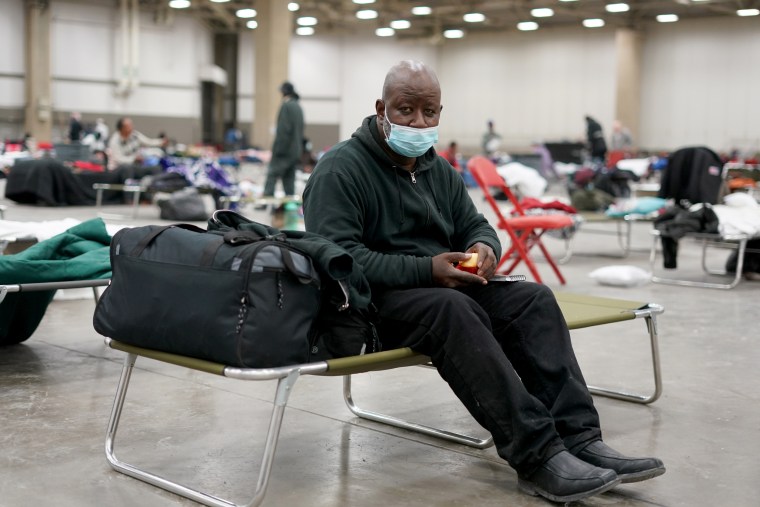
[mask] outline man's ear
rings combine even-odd
[[[376,110],[376,114],[381,117],[385,118],[385,105],[382,99],[377,99],[375,105]]]

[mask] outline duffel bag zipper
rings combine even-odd
[[[236,329],[236,333],[238,345],[238,358],[242,363],[242,357],[240,349],[240,346],[243,329],[248,310],[249,302],[248,290],[252,268],[254,263],[257,251],[261,247],[261,243],[252,243],[249,247],[244,249],[241,255],[244,256],[250,252],[250,261],[241,269],[245,269],[245,274],[243,280],[242,291]]]

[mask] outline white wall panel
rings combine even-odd
[[[301,102],[306,123],[336,125],[340,123],[340,102],[337,100],[310,100],[304,97]]]
[[[339,39],[330,37],[321,38],[294,36],[291,40],[289,67],[289,76],[299,94],[304,97],[318,98],[338,100],[342,93],[341,72],[341,51]]]
[[[51,53],[51,70],[53,78],[62,77],[82,79],[109,80],[114,79],[114,70],[112,64],[115,49],[119,46],[120,39],[114,23],[114,9],[110,6],[86,5],[52,2],[51,7],[50,47]]]
[[[237,103],[237,109],[238,107],[237,115],[239,122],[252,122],[255,111],[254,107],[254,101],[252,97],[248,96],[249,97],[239,97]]]
[[[468,151],[478,150],[488,119],[494,120],[495,129],[503,138],[503,147],[521,149],[536,141],[583,138],[585,130],[584,116],[589,114],[608,126],[613,119],[615,75],[614,46],[614,31],[585,31],[547,30],[540,32],[470,37],[442,45],[440,76],[442,85],[444,109],[441,125],[441,143],[455,140]]]
[[[0,77],[0,107],[19,108],[25,106],[24,93],[24,82],[23,78],[5,77]]]
[[[24,8],[23,0],[0,0],[0,49],[2,52],[2,57],[0,57],[0,73],[24,73],[24,51],[23,53],[25,31],[24,26]]]
[[[255,57],[254,47],[255,47],[253,30],[249,33],[244,33],[240,35],[238,42],[238,94],[252,96],[254,92],[255,67],[254,63]],[[239,109],[238,114],[253,114]]]
[[[170,26],[142,25],[140,36],[140,64],[139,73],[140,81],[169,85],[186,86],[199,86],[199,69],[203,66],[213,63],[212,48],[213,43],[211,34],[193,19],[184,16],[177,17]]]
[[[640,144],[647,147],[672,149],[692,145],[705,145],[720,151],[736,148],[760,150],[760,101],[757,90],[760,82],[760,30],[756,19],[726,18],[698,21],[681,21],[675,24],[646,26],[643,48],[641,128]]]
[[[52,3],[51,40],[51,66],[53,77],[53,99],[55,109],[120,114],[139,114],[175,117],[198,117],[200,113],[199,68],[212,62],[212,35],[190,15],[177,14],[169,24],[156,24],[148,13],[140,12],[138,74],[139,86],[124,98],[115,94],[116,82],[122,75],[122,47],[120,13],[117,3],[83,4],[61,1]]]
[[[200,104],[199,91],[194,89],[161,88],[153,87],[140,87],[127,97],[118,97],[114,95],[114,87],[108,84],[83,82],[54,81],[52,91],[54,107],[57,110],[72,110],[87,113],[101,113],[106,112],[112,114],[199,118],[200,114]]]

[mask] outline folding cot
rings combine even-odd
[[[679,277],[675,274],[668,276],[656,275],[657,246],[661,236],[660,230],[653,230],[649,261],[652,274],[651,280],[655,283],[694,287],[722,289],[732,289],[741,281],[744,257],[747,252],[759,253],[756,249],[747,248],[748,241],[760,238],[760,234],[756,234],[738,232],[728,233],[714,233],[688,232],[681,241],[688,239],[693,240],[701,246],[701,268],[704,273],[716,276],[730,276],[725,282],[713,281],[704,281]],[[760,166],[756,164],[728,163],[722,166],[720,188],[715,188],[716,198],[713,202],[717,201],[719,192],[730,193],[732,182],[741,178],[746,184],[747,193],[757,199],[757,190],[760,179]],[[731,249],[737,251],[737,264],[735,273],[731,274],[724,269],[709,267],[708,254],[709,249]]]
[[[247,507],[260,505],[264,499],[271,472],[283,417],[290,393],[301,375],[343,376],[343,394],[349,409],[357,416],[412,431],[481,449],[492,446],[492,438],[482,439],[411,422],[357,407],[351,389],[351,375],[361,373],[430,363],[429,358],[404,348],[357,356],[283,367],[255,369],[234,367],[179,355],[133,346],[106,338],[106,342],[109,347],[126,353],[108,425],[105,446],[107,459],[115,470],[168,491],[207,505],[217,507],[243,505]],[[125,404],[128,387],[137,356],[148,358],[178,366],[240,380],[278,380],[258,478],[253,498],[245,504],[237,504],[178,483],[172,480],[123,461],[116,457],[114,449],[117,430]],[[640,318],[645,320],[649,337],[654,380],[654,392],[644,395],[609,388],[589,387],[593,393],[622,400],[645,404],[655,402],[662,392],[656,316],[663,312],[663,307],[654,304],[564,293],[555,293],[569,327],[575,329],[619,322]]]

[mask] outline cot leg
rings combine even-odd
[[[632,238],[632,221],[624,218],[621,225],[620,221],[616,222],[618,241],[620,246],[622,250],[621,258],[624,258],[628,256],[631,250]],[[622,227],[626,228],[623,230],[620,228]]]
[[[268,431],[256,489],[253,499],[246,504],[238,504],[201,492],[141,469],[135,466],[119,460],[114,454],[114,443],[131,375],[136,358],[136,354],[128,354],[125,359],[108,425],[105,448],[107,458],[112,467],[117,471],[165,490],[211,507],[256,507],[263,501],[270,476],[280,430],[285,408],[292,389],[300,374],[300,370],[292,370],[287,377],[278,379],[273,409]]]
[[[141,192],[139,189],[135,191],[134,190],[133,195],[132,217],[133,218],[137,218],[138,214],[140,199]]]
[[[639,310],[641,316],[644,316],[650,339],[650,344],[654,382],[654,390],[652,394],[648,395],[643,395],[620,390],[616,390],[588,385],[589,391],[594,394],[611,398],[643,404],[648,404],[657,400],[660,396],[662,392],[661,367],[660,362],[658,340],[658,332],[655,312],[658,313],[662,311],[662,307],[658,305],[650,305],[649,309]]]
[[[655,283],[683,286],[720,289],[732,289],[741,281],[743,265],[744,255],[746,248],[747,238],[738,239],[737,256],[737,269],[733,279],[726,283],[707,282],[660,277],[655,275],[656,248],[659,235],[653,231],[653,242],[650,253],[650,257],[651,281]],[[706,260],[705,260],[707,245],[706,240],[703,240],[702,264],[703,270],[709,274],[722,274],[717,272],[709,270],[706,266]]]
[[[356,405],[352,398],[351,387],[351,375],[345,375],[343,378],[343,387],[344,399],[349,409],[357,416],[366,419],[434,437],[480,449],[484,449],[493,445],[493,440],[490,436],[485,439],[481,439],[420,424],[411,422],[394,417],[362,409]]]

